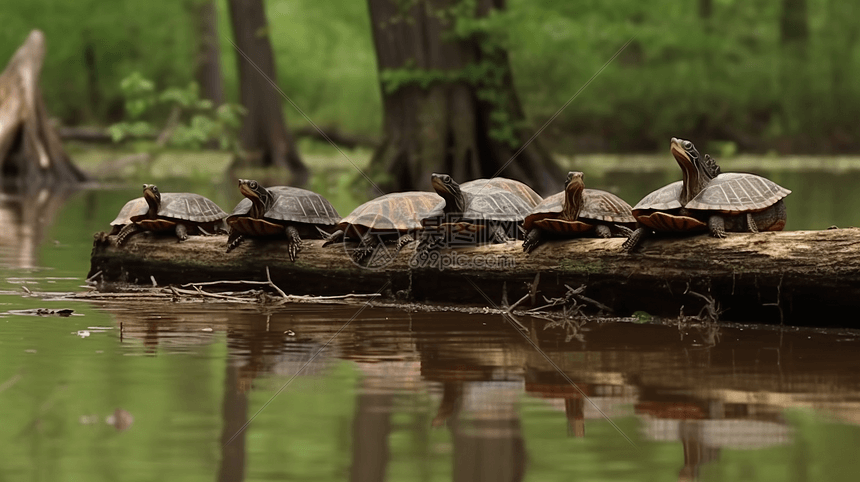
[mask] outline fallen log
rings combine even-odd
[[[193,237],[181,244],[174,238],[147,233],[131,237],[122,248],[117,248],[114,237],[99,233],[93,247],[90,276],[97,274],[100,283],[123,282],[160,285],[223,280],[267,281],[267,267],[274,283],[290,295],[339,295],[349,293],[379,293],[395,299],[499,307],[508,306],[505,300],[520,301],[519,309],[529,306],[529,284],[538,291],[532,306],[542,306],[585,284],[580,293],[615,316],[627,316],[639,310],[655,316],[685,316],[718,317],[722,320],[833,326],[853,324],[844,316],[860,304],[860,228],[730,235],[724,240],[704,235],[680,238],[647,239],[640,252],[628,255],[620,252],[621,239],[583,239],[565,242],[549,242],[527,255],[522,252],[521,242],[441,251],[436,266],[419,266],[413,243],[391,258],[376,258],[372,269],[353,264],[342,246],[322,248],[320,240],[306,240],[295,264],[289,261],[283,242],[272,240],[249,240],[228,255],[225,251],[226,236]]]

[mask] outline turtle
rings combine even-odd
[[[134,199],[125,204],[115,220],[111,222],[112,228],[111,235],[116,234],[116,244],[121,247],[130,235],[143,231],[174,231],[180,242],[187,239],[188,235],[205,234],[213,234],[226,231],[224,221],[227,215],[217,204],[205,197],[194,193],[161,193],[155,184],[143,184],[143,197]]]
[[[429,192],[411,191],[405,192],[389,193],[364,203],[356,208],[337,225],[338,230],[329,236],[324,246],[346,240],[356,240],[360,244],[352,253],[352,258],[359,263],[381,243],[395,241],[397,251],[414,239],[412,233],[422,229],[422,220],[444,200],[439,195]]]
[[[783,200],[791,191],[763,177],[748,173],[722,173],[715,159],[708,155],[700,156],[699,152],[691,141],[672,137],[669,149],[684,173],[682,181],[674,182],[647,195],[633,208],[633,215],[637,218],[638,227],[623,244],[622,249],[630,253],[650,231],[683,233],[708,232],[715,237],[724,238],[727,231],[734,232],[780,231],[784,228],[787,216]]]
[[[540,201],[540,196],[523,194],[528,191],[513,188],[518,181],[500,179],[492,180],[478,180],[460,185],[449,175],[433,173],[430,178],[435,191],[444,199],[423,221],[422,250],[437,245],[444,239],[446,245],[462,244],[472,245],[487,241],[503,243],[517,237],[518,233],[517,224],[523,220]]]
[[[301,246],[301,237],[319,237],[324,232],[327,236],[342,219],[336,210],[323,196],[311,191],[295,187],[286,186],[264,187],[254,180],[239,179],[238,189],[246,197],[240,201],[226,220],[230,230],[226,251],[230,252],[242,243],[245,236],[272,236],[285,235],[287,239],[287,249],[290,260],[295,261]]]
[[[614,194],[601,190],[584,188],[583,172],[572,171],[567,174],[564,191],[548,197],[535,207],[523,222],[523,230],[525,237],[523,244],[523,251],[528,253],[538,246],[548,234],[571,237],[590,234],[603,238],[609,238],[613,236],[628,237],[637,223],[630,205]]]
[[[460,188],[469,191],[476,191],[485,187],[497,188],[511,192],[521,197],[528,202],[536,205],[542,202],[543,198],[529,186],[522,182],[506,178],[497,177],[486,179],[478,179],[466,182],[460,185]]]

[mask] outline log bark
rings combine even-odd
[[[301,159],[287,127],[282,107],[280,94],[273,84],[277,84],[274,56],[269,38],[270,33],[262,0],[229,0],[231,22],[236,46],[240,88],[240,102],[247,111],[240,134],[243,147],[248,151],[249,158],[253,163],[265,166],[278,166],[290,170],[294,176],[293,185],[303,185],[307,181],[308,171]]]
[[[39,85],[40,74],[45,55],[45,36],[40,30],[33,30],[24,43],[16,52],[0,76],[0,164],[2,168],[0,175],[4,188],[23,188],[58,183],[78,183],[86,180],[87,176],[73,164],[63,148],[59,137],[51,124]]]
[[[389,72],[405,69],[439,78],[425,86],[411,81],[393,90],[381,81],[384,114],[384,139],[371,160],[371,170],[391,176],[383,188],[398,190],[429,189],[431,172],[445,172],[461,180],[498,176],[522,180],[543,194],[559,191],[564,174],[537,141],[527,142],[534,132],[518,127],[525,123],[525,116],[514,88],[507,52],[500,48],[486,48],[476,34],[467,38],[451,38],[452,21],[445,12],[452,2],[445,0],[425,0],[412,3],[404,13],[404,6],[394,0],[369,0],[369,6],[374,40],[381,80]],[[506,7],[504,0],[479,0],[474,15],[481,18]],[[478,81],[464,79],[457,75],[466,69],[487,69]],[[498,132],[506,128],[513,128],[507,139]],[[450,75],[450,79],[442,79],[441,74]]]
[[[153,276],[160,285],[220,280],[265,280],[267,266],[274,282],[288,294],[330,295],[379,292],[401,300],[487,306],[500,305],[505,290],[511,303],[528,293],[528,286],[540,272],[538,304],[543,305],[541,297],[561,297],[571,288],[587,285],[583,295],[611,308],[617,317],[643,310],[652,315],[677,317],[682,310],[688,316],[698,314],[709,298],[721,311],[720,320],[809,325],[836,325],[848,323],[843,314],[856,309],[860,288],[860,228],[730,235],[724,240],[703,236],[646,240],[641,252],[629,255],[620,253],[621,239],[589,239],[549,242],[525,256],[520,242],[443,251],[442,256],[453,264],[442,269],[410,265],[414,252],[414,242],[377,270],[351,264],[342,246],[322,248],[319,240],[305,241],[296,263],[289,261],[282,241],[251,239],[227,256],[224,252],[226,236],[192,237],[184,243],[176,243],[175,238],[143,234],[132,237],[121,250],[116,247],[113,236],[97,235],[92,255],[91,276],[101,271],[102,281],[150,284]]]

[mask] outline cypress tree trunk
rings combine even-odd
[[[241,135],[243,147],[248,151],[251,162],[265,166],[279,166],[289,169],[294,175],[293,183],[300,185],[306,183],[308,172],[298,153],[292,137],[288,131],[282,108],[280,93],[269,83],[269,79],[276,84],[274,57],[269,39],[269,32],[262,0],[228,0],[235,42],[239,50],[237,56],[240,86],[240,102],[247,110],[244,120]]]
[[[562,184],[562,172],[536,140],[525,145],[534,132],[521,127],[525,117],[513,85],[508,55],[504,49],[492,45],[480,32],[454,38],[451,30],[458,18],[448,12],[460,2],[449,0],[419,0],[404,7],[394,0],[368,0],[381,80],[384,114],[384,140],[371,159],[371,169],[391,176],[385,188],[399,190],[429,188],[429,175],[433,172],[447,172],[460,181],[496,175],[520,179],[544,194],[557,191]],[[491,11],[505,9],[505,0],[478,0],[476,10],[465,15],[485,18]],[[399,73],[405,73],[414,78],[394,86]],[[517,152],[516,159],[507,164]]]
[[[192,10],[192,18],[195,24],[198,42],[195,63],[195,79],[200,86],[203,98],[209,99],[218,106],[224,102],[224,92],[217,27],[217,21],[215,5],[213,0],[192,0],[191,6]]]
[[[16,52],[0,76],[0,174],[4,188],[27,189],[54,183],[77,183],[86,180],[87,176],[73,164],[63,149],[60,139],[51,123],[39,86],[39,79],[45,55],[45,37],[41,31],[33,30],[24,43]]]

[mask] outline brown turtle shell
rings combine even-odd
[[[682,206],[679,200],[683,186],[683,181],[677,181],[654,191],[642,198],[632,209],[634,216],[638,218],[641,211],[652,210],[665,210],[680,209]]]
[[[165,218],[169,220],[182,220],[197,223],[204,223],[218,221],[228,216],[217,204],[205,197],[194,193],[162,193],[160,207],[157,214],[159,218]],[[144,220],[149,206],[144,202],[142,207],[130,217],[131,221],[136,222]]]
[[[765,178],[747,173],[723,173],[712,179],[700,193],[686,204],[687,209],[714,211],[729,213],[752,212],[764,210],[775,204],[792,192]]]
[[[558,216],[562,213],[565,196],[565,192],[560,192],[548,197],[535,207],[523,222],[523,227],[528,231],[534,227],[538,227],[552,232],[583,232],[592,229],[595,221],[616,224],[632,224],[636,222],[631,210],[630,205],[617,196],[606,191],[594,189],[583,189],[583,204],[577,220],[563,220]]]
[[[464,187],[460,186],[465,198],[466,208],[460,217],[460,222],[479,221],[489,221],[520,222],[529,214],[534,205],[520,194],[490,186],[474,185]],[[440,201],[427,217],[442,222],[437,224],[445,224],[445,214],[444,209],[447,203],[440,197]]]
[[[694,217],[658,211],[638,214],[636,219],[642,224],[657,231],[668,232],[687,232],[707,229],[708,225],[704,222]]]
[[[333,226],[340,222],[341,218],[333,206],[322,196],[312,191],[289,186],[276,186],[267,188],[275,198],[273,206],[264,215],[262,219],[252,218],[248,216],[253,205],[252,200],[245,198],[239,202],[227,219],[227,223],[234,229],[242,234],[255,235],[275,235],[284,233],[284,225],[292,223],[302,223],[310,225]]]
[[[421,220],[444,200],[433,192],[408,192],[390,193],[366,202],[355,209],[338,224],[338,228],[345,231],[350,227],[360,228],[360,230],[372,229],[378,231],[405,232],[422,228]]]
[[[123,206],[117,216],[110,224],[112,226],[118,231],[119,228],[132,222],[131,217],[134,216],[138,216],[144,214],[148,211],[148,205],[143,196],[129,201]]]
[[[162,193],[160,209],[157,214],[159,218],[165,221],[183,220],[195,223],[208,223],[223,220],[227,215],[217,204],[205,197],[194,193]],[[115,220],[109,223],[113,226],[120,226],[134,222],[143,222],[150,221],[145,218],[149,208],[144,198],[140,197],[127,202],[123,207]]]
[[[535,192],[531,187],[519,181],[501,177],[496,177],[488,179],[478,179],[466,182],[460,185],[461,191],[477,192],[485,188],[492,188],[504,190],[514,194],[520,197],[533,206],[537,206],[543,199],[540,195]]]

